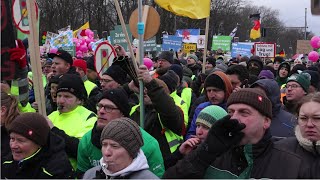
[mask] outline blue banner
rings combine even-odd
[[[241,56],[245,56],[249,57],[251,56],[251,52],[252,46],[251,44],[235,43],[232,43],[232,47],[231,54],[232,57],[236,57],[239,53]]]
[[[172,49],[172,50],[177,51],[181,50],[182,46],[182,37],[178,37],[173,35],[164,35],[163,38],[162,50],[164,51],[168,51]]]

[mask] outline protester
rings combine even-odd
[[[259,73],[258,78],[259,79],[274,79],[274,74],[269,70],[263,70]]]
[[[85,174],[83,178],[86,179],[120,179],[157,179],[159,178],[147,169],[149,168],[146,157],[141,149],[144,143],[142,137],[140,130],[138,125],[130,119],[122,117],[123,118],[116,119],[108,123],[104,128],[101,135],[100,142],[102,147],[101,150],[103,156],[100,160],[100,165],[88,170]]]
[[[16,98],[6,93],[1,90],[1,159],[10,153],[10,149],[9,142],[10,138],[7,130],[9,125],[10,125],[15,118],[20,115],[20,112],[18,108],[18,103]]]
[[[279,69],[280,64],[284,62],[284,61],[283,57],[279,56],[276,56],[274,59],[273,63],[273,67],[275,71],[278,71]]]
[[[193,150],[201,143],[206,139],[208,132],[211,127],[213,123],[227,115],[226,111],[220,107],[215,105],[210,105],[203,109],[199,114],[196,121],[197,128],[196,129],[196,135],[187,140],[180,145],[175,152],[170,155],[165,161],[166,169],[174,165],[181,159],[186,155],[190,153]]]
[[[116,65],[111,65],[103,74],[100,80],[100,82],[102,90],[108,90],[112,89],[117,88],[126,83],[127,74],[120,66]]]
[[[155,78],[156,78],[166,73],[169,68],[173,63],[174,61],[173,57],[173,53],[169,51],[162,51],[158,58],[157,63],[158,61],[158,68],[157,66],[156,71],[154,75],[152,76]]]
[[[296,110],[296,105],[299,100],[303,97],[308,94],[308,90],[309,90],[311,76],[307,73],[302,73],[300,74],[294,74],[289,77],[287,81],[286,88],[286,95],[283,99],[283,103],[285,106],[285,110],[293,114],[295,114]]]
[[[88,81],[87,72],[87,64],[85,60],[80,59],[76,59],[75,61],[74,59],[73,65],[76,69],[76,72],[78,72],[80,76],[84,83],[85,88],[88,95],[89,97],[91,94],[91,93],[94,89],[98,90],[98,89],[97,85],[89,80]]]
[[[308,70],[306,70],[302,72],[310,74],[311,77],[309,89],[309,93],[314,93],[319,91],[320,85],[319,87],[320,83],[320,75],[318,71]]]
[[[248,62],[247,63],[247,68],[249,72],[249,74],[253,75],[258,76],[261,71],[263,68],[263,62],[262,62],[260,57],[258,56],[251,56]]]
[[[48,57],[52,59],[53,64],[52,65],[52,69],[53,75],[59,75],[67,73],[71,74],[75,74],[76,73],[75,68],[71,65],[73,65],[73,60],[71,55],[66,51],[62,50],[59,50],[55,53],[48,53]]]
[[[226,73],[228,76],[231,82],[233,89],[233,90],[240,87],[240,88],[247,87],[248,87],[248,84],[249,74],[246,67],[245,67],[241,65],[232,65],[227,69]]]
[[[292,114],[284,110],[280,101],[280,90],[275,80],[267,79],[260,79],[253,84],[252,83],[251,88],[257,88],[265,92],[265,93],[271,102],[272,104],[272,118],[270,127],[270,131],[272,136],[281,137],[289,137],[294,136],[294,125],[296,117]]]
[[[210,105],[217,105],[223,108],[224,109],[226,109],[226,104],[227,100],[232,92],[232,86],[230,81],[227,75],[222,72],[214,72],[207,77],[204,84],[205,95],[208,100],[198,105],[194,112],[190,127],[187,134],[186,139],[190,139],[190,135],[195,135],[196,127],[196,121],[197,117],[201,110]]]
[[[57,88],[59,81],[59,76],[52,76],[49,81],[48,84],[49,92],[47,96],[46,97],[46,112],[48,115],[52,113],[52,112],[57,110]]]
[[[227,116],[213,124],[209,131],[207,138],[197,149],[191,152],[174,166],[168,169],[165,173],[163,178],[207,178],[211,179],[218,178],[227,179],[238,178],[242,179],[251,178],[259,179],[264,178],[287,178],[291,179],[298,178],[310,178],[312,177],[303,166],[302,158],[292,153],[274,147],[269,129],[272,116],[272,104],[265,94],[257,89],[249,89],[245,88],[233,93],[232,93],[227,102],[229,116]]]
[[[37,113],[24,113],[16,118],[8,127],[8,131],[10,134],[10,146],[12,154],[4,159],[1,166],[1,178],[10,179],[54,179],[61,178],[61,179],[74,178],[73,174],[72,167],[64,150],[64,141],[59,137],[53,133],[50,132],[50,128],[47,123],[47,120],[41,115]]]
[[[200,72],[202,68],[200,64],[198,62],[198,57],[196,55],[192,54],[190,54],[187,58],[187,67],[192,71],[194,76],[197,76],[199,72]]]
[[[156,139],[159,143],[163,158],[164,159],[168,156],[175,151],[182,141],[185,130],[184,117],[183,111],[177,106],[173,98],[170,97],[170,88],[168,88],[164,82],[158,79],[157,80],[151,77],[148,71],[144,65],[140,65],[138,73],[138,77],[145,83],[146,90],[144,92],[145,116],[144,120],[144,129]],[[140,104],[132,107],[130,114],[131,118],[140,125],[140,118],[141,114],[140,109]],[[176,76],[174,72],[170,70],[166,73],[171,73]],[[164,77],[169,78],[165,74]]]
[[[298,155],[302,157],[305,163],[305,167],[311,166],[310,170],[312,177],[309,178],[315,178],[319,179],[320,177],[320,126],[320,111],[319,113],[320,105],[320,93],[310,94],[302,98],[298,105],[297,110],[298,120],[297,125],[295,128],[295,138],[288,138],[275,143],[279,148],[283,148]]]
[[[128,98],[126,93],[122,88],[112,89],[103,92],[96,106],[97,108],[98,119],[93,128],[84,135],[79,142],[77,158],[77,175],[79,179],[87,170],[100,164],[100,160],[102,156],[101,152],[101,148],[100,139],[103,128],[115,119],[129,116],[130,108],[128,102]],[[162,177],[164,170],[164,165],[162,155],[160,149],[159,144],[156,139],[140,127],[144,144],[141,148],[147,158],[148,163],[151,171],[159,177]]]
[[[82,80],[78,75],[70,74],[65,74],[60,77],[59,82],[57,89],[57,102],[58,110],[51,113],[48,117],[51,120],[47,122],[49,122],[53,132],[60,136],[65,140],[66,144],[66,151],[75,170],[76,168],[76,162],[79,139],[87,132],[92,129],[97,119],[96,114],[82,106],[81,104],[86,100],[87,96],[85,88]]]
[[[290,64],[286,62],[284,62],[280,64],[277,72],[276,80],[280,88],[283,84],[287,83],[286,82],[288,77],[289,77],[290,71],[291,67],[290,69]]]

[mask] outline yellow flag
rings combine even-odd
[[[209,17],[210,13],[210,1],[212,0],[155,0],[156,3],[161,7],[179,16],[183,16],[188,17],[192,19],[201,19]]]
[[[250,38],[255,40],[256,39],[261,37],[260,27],[258,30],[252,29],[251,28],[250,34]]]
[[[87,22],[78,29],[74,31],[73,32],[73,37],[75,37],[76,39],[79,30],[89,29],[90,28],[89,23],[90,22]]]

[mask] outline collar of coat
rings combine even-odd
[[[301,133],[300,128],[299,126],[296,126],[295,130],[295,134],[298,141],[301,146],[301,147],[315,155],[320,155],[320,140],[319,140],[315,142],[313,142],[305,138],[303,138]]]

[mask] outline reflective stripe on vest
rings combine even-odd
[[[192,75],[191,78],[193,81],[195,79],[195,75]]]
[[[184,116],[184,123],[186,127],[187,127],[189,119],[188,116],[188,111],[189,109],[187,104],[181,97],[177,95],[176,91],[172,92],[170,95],[173,99],[175,103],[178,107],[180,107],[183,112]]]
[[[184,88],[181,93],[181,98],[186,102],[188,109],[189,110],[191,103],[192,93],[192,89],[190,88]]]
[[[164,133],[169,146],[170,150],[171,153],[175,152],[178,147],[183,141],[183,137],[181,136],[179,136],[171,131],[170,129],[166,129],[163,125],[161,121],[161,119],[159,113],[156,114],[158,114],[158,118],[162,128],[163,129],[165,130]],[[140,105],[139,104],[132,107],[130,112],[130,116],[132,116],[136,110]]]

